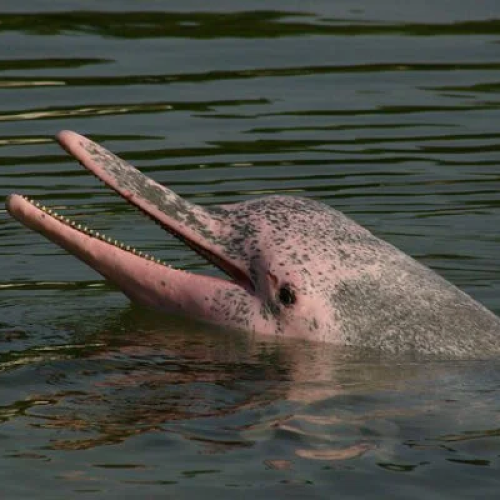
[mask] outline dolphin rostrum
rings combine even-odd
[[[91,140],[70,131],[62,131],[57,138],[60,144],[86,168],[121,196],[225,273],[229,279],[200,275],[172,268],[125,245],[85,228],[18,194],[9,195],[6,206],[11,215],[30,228],[40,233],[79,258],[120,288],[130,299],[165,312],[184,315],[225,327],[273,335],[303,338],[398,353],[468,357],[495,355],[500,351],[500,319],[469,296],[431,270],[327,205],[307,198],[275,195],[233,204],[202,207],[183,199]]]

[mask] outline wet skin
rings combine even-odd
[[[65,131],[58,135],[59,143],[86,168],[131,203],[227,274],[229,279],[196,275],[169,267],[133,252],[124,245],[111,243],[105,238],[89,231],[80,230],[63,217],[52,214],[17,194],[9,195],[6,206],[11,215],[28,227],[40,233],[85,262],[117,286],[133,300],[168,313],[184,315],[229,328],[265,334],[304,338],[338,344],[360,346],[389,352],[444,356],[475,357],[494,356],[499,352],[500,319],[459,289],[393,246],[383,241],[338,211],[311,199],[287,196],[270,196],[235,204],[203,207],[191,203],[142,174],[138,170],[94,142],[73,132]]]

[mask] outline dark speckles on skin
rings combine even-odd
[[[262,270],[270,256],[280,255],[281,259],[274,263],[274,269],[285,268],[282,276],[301,277],[295,286],[299,300],[309,295],[325,302],[325,317],[304,319],[304,328],[314,333],[335,324],[345,341],[362,345],[379,345],[382,338],[394,345],[399,334],[394,333],[394,327],[405,329],[399,336],[407,342],[410,335],[420,336],[423,328],[431,329],[438,325],[435,336],[440,336],[443,324],[438,315],[444,309],[451,308],[452,302],[466,296],[436,275],[367,231],[340,213],[312,200],[279,196],[240,203],[226,213],[226,223],[230,225],[232,238],[226,242],[219,241],[229,253],[247,263],[252,280],[264,289],[267,285]],[[261,304],[260,317],[274,322],[278,333],[285,330],[283,312],[275,297],[269,297]],[[397,285],[399,275],[394,276],[394,269],[401,269],[402,274],[407,272],[418,286],[412,288],[408,282]],[[323,269],[316,274],[310,272],[310,262],[324,262]],[[382,278],[370,271],[362,272],[371,266],[379,266],[384,269]],[[268,235],[276,231],[277,236],[262,242],[261,235],[265,228]],[[337,281],[338,273],[353,273],[353,278]],[[492,316],[483,323],[491,330],[493,321],[498,328],[497,320]],[[420,326],[419,317],[423,319],[424,326]],[[238,307],[240,314],[244,310]]]
[[[184,200],[170,190],[154,182],[111,153],[93,143],[83,141],[81,145],[104,171],[112,177],[126,198],[142,198],[152,204],[174,221],[190,228],[207,248],[214,248],[227,259],[232,259],[248,272],[256,290],[254,300],[260,300],[260,309],[249,304],[249,295],[245,290],[219,291],[215,297],[211,297],[210,307],[215,316],[226,318],[228,323],[243,329],[254,330],[258,320],[271,320],[278,334],[286,333],[287,318],[298,319],[291,312],[295,308],[281,308],[269,285],[267,270],[283,274],[297,292],[297,303],[322,303],[309,317],[303,310],[298,316],[304,329],[322,338],[336,335],[335,341],[370,347],[413,350],[429,353],[445,351],[456,354],[500,351],[500,319],[451,284],[390,245],[384,242],[339,212],[311,199],[285,196],[271,196],[226,206],[202,208]],[[213,228],[221,228],[214,235]]]
[[[267,283],[262,271],[269,256],[281,255],[285,258],[273,265],[284,268],[283,278],[291,275],[288,268],[293,268],[295,276],[301,276],[301,283],[296,284],[297,291],[304,295],[318,293],[313,287],[317,277],[312,275],[308,267],[309,263],[320,259],[326,262],[334,260],[333,269],[337,267],[339,260],[336,254],[336,247],[317,246],[317,241],[323,242],[333,240],[342,241],[359,240],[375,240],[372,235],[355,224],[340,213],[312,200],[280,196],[271,196],[262,199],[252,200],[223,208],[211,207],[206,210],[209,214],[231,228],[227,240],[220,238],[218,243],[223,249],[224,253],[246,263],[251,279],[258,289],[266,289]],[[262,306],[261,315],[267,319],[271,316],[279,319],[281,310],[275,297],[269,297]],[[322,276],[319,282],[324,290],[320,293],[326,296],[328,287],[328,268],[324,267],[326,276]],[[355,226],[359,234],[353,234],[345,226]],[[264,231],[272,236],[264,242],[261,237]],[[348,261],[349,255],[345,253],[344,258]],[[306,248],[308,252],[299,252]]]
[[[96,163],[108,174],[112,176],[120,189],[127,191],[128,198],[138,197],[146,200],[171,218],[185,225],[195,229],[207,239],[213,239],[214,235],[207,229],[206,214],[201,208],[191,204],[170,190],[153,181],[129,164],[103,148],[91,142],[81,142],[80,144],[89,154]]]
[[[244,291],[233,290],[222,292],[212,300],[212,304],[211,308],[213,312],[219,315],[232,323],[234,327],[246,330],[249,330],[253,317],[253,312],[248,303],[248,297]]]

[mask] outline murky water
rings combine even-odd
[[[29,1],[0,3],[0,195],[19,191],[184,269],[217,274],[199,258],[113,195],[54,144],[52,134],[68,128],[90,135],[178,193],[201,204],[226,203],[270,193],[294,193],[319,199],[337,208],[438,271],[498,313],[500,309],[500,7],[499,1],[373,2],[218,2],[214,5],[188,0],[179,5],[164,1]],[[0,498],[167,498],[235,498],[497,498],[499,489],[500,423],[500,363],[471,361],[422,363],[369,356],[323,346],[257,339],[155,314],[135,306],[83,264],[9,218],[2,209],[0,221]]]

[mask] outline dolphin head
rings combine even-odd
[[[60,144],[93,174],[168,231],[224,272],[228,279],[195,274],[172,268],[123,244],[74,223],[47,208],[16,194],[10,195],[7,201],[7,208],[11,215],[27,226],[37,231],[78,257],[116,285],[133,300],[168,313],[177,313],[227,327],[265,333],[328,340],[338,334],[341,312],[332,307],[332,295],[355,261],[351,258],[353,247],[366,248],[378,241],[367,231],[338,212],[311,199],[285,196],[269,196],[234,204],[203,207],[191,203],[144,175],[136,169],[101,146],[74,132],[62,131],[57,138]],[[356,266],[364,265],[357,257]]]
[[[349,339],[345,337],[344,287],[362,275],[375,277],[380,274],[379,249],[383,243],[366,230],[337,211],[312,199],[288,196],[274,195],[235,204],[208,208],[209,212],[223,230],[219,242],[221,251],[241,268],[248,277],[254,306],[243,318],[243,328],[261,332],[340,343],[349,343]],[[229,294],[224,301],[232,312],[240,307]]]
[[[498,349],[499,318],[432,271],[329,206],[308,198],[274,195],[233,204],[202,207],[186,200],[149,178],[101,146],[74,132],[64,131],[57,136],[60,144],[86,168],[130,203],[225,273],[225,278],[196,274],[173,268],[124,244],[85,228],[18,194],[9,195],[6,209],[20,222],[45,236],[89,265],[117,286],[133,300],[164,312],[178,314],[233,329],[393,350],[413,349],[428,353],[440,352],[467,353],[480,349],[484,352]]]

